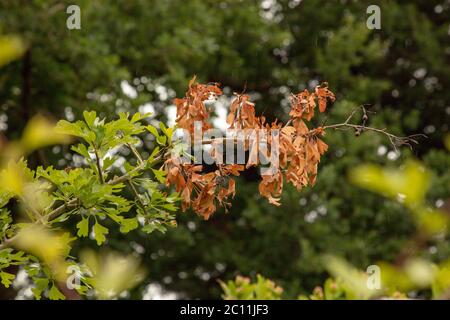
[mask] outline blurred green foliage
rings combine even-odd
[[[270,280],[266,279],[262,275],[258,275],[255,283],[251,283],[251,279],[239,276],[238,275],[234,281],[229,281],[226,283],[221,281],[220,284],[224,292],[222,297],[226,300],[280,300],[282,292],[282,288],[278,286]]]
[[[328,278],[322,287],[316,286],[311,295],[300,295],[298,299],[327,300],[385,298],[421,298],[450,299],[450,259],[437,264],[424,257],[423,252],[428,249],[426,242],[445,237],[449,234],[448,225],[450,216],[443,211],[428,207],[424,197],[429,187],[428,171],[417,161],[409,161],[404,167],[397,170],[373,165],[361,165],[351,170],[350,179],[354,184],[398,201],[408,208],[414,219],[417,228],[416,234],[403,252],[394,263],[380,261],[365,272],[357,269],[341,258],[331,255],[324,255],[323,264],[333,278]],[[229,281],[226,285],[221,282],[225,297],[232,299],[248,299],[249,295],[239,293],[251,292],[250,288],[261,286],[260,292],[276,286],[269,280],[262,281],[262,277],[258,275],[257,283],[253,285],[248,278],[238,277],[233,281]],[[267,299],[279,299],[280,297],[267,296]]]
[[[425,196],[429,188],[429,171],[416,161],[409,160],[404,166],[396,170],[389,168],[383,168],[373,165],[362,165],[353,169],[350,173],[350,179],[354,184],[393,199],[404,205],[412,216],[416,226],[416,235],[413,237],[393,265],[387,262],[379,262],[382,281],[383,291],[389,293],[401,292],[418,295],[417,290],[426,291],[420,293],[420,297],[447,298],[450,292],[449,259],[436,264],[424,257],[423,252],[429,250],[427,242],[439,241],[448,236],[450,215],[445,211],[431,207],[426,203]],[[427,295],[426,289],[432,290]]]
[[[7,36],[9,37],[2,36],[4,37],[0,37],[0,67],[1,67],[15,60],[21,56],[25,50],[25,46],[22,41],[19,37],[15,37]]]
[[[97,0],[81,0],[82,29],[70,31],[65,27],[65,8],[71,1],[3,0],[0,4],[0,31],[4,34],[20,34],[27,45],[27,52],[21,59],[2,69],[0,75],[0,114],[7,117],[6,137],[19,138],[27,118],[40,111],[59,118],[80,117],[85,108],[95,109],[100,116],[113,112],[132,111],[150,101],[155,107],[155,117],[165,119],[163,108],[170,104],[169,98],[158,94],[158,83],[183,96],[188,79],[195,73],[201,81],[217,81],[235,91],[247,90],[267,117],[283,117],[287,111],[286,101],[289,93],[327,80],[338,98],[328,118],[317,120],[328,124],[344,121],[354,107],[364,103],[371,104],[370,124],[398,134],[426,133],[429,137],[411,150],[402,147],[399,154],[382,136],[366,132],[356,139],[351,132],[333,131],[325,137],[330,149],[320,166],[316,187],[299,192],[286,188],[280,208],[268,205],[258,197],[254,173],[246,174],[237,185],[237,196],[230,214],[218,213],[206,223],[191,214],[178,215],[179,228],[148,238],[144,232],[132,232],[125,237],[111,230],[109,247],[125,252],[133,252],[138,245],[144,261],[150,267],[147,282],[159,282],[169,289],[192,298],[218,298],[221,294],[217,279],[232,279],[238,274],[255,275],[259,273],[281,285],[287,298],[310,292],[328,277],[321,258],[325,252],[344,257],[355,267],[363,269],[377,261],[394,262],[416,231],[416,216],[407,214],[402,204],[378,196],[351,185],[347,178],[348,171],[361,163],[390,164],[398,165],[415,155],[429,171],[429,190],[419,189],[413,195],[425,197],[430,206],[447,210],[450,193],[450,156],[444,149],[444,136],[448,132],[450,97],[450,53],[448,27],[450,8],[439,0],[340,1],[251,1],[235,0],[137,1],[118,0],[113,3]],[[75,159],[72,151],[61,148],[32,155],[36,165],[46,162],[58,166],[70,165]],[[450,259],[449,240],[446,236],[426,242],[426,258],[437,263]],[[368,30],[365,26],[368,4],[380,4],[382,15],[382,30]],[[135,98],[125,94],[120,87],[124,79],[138,92]],[[150,153],[157,143],[147,140],[141,151]],[[144,285],[132,292],[132,297],[140,297]],[[66,164],[54,163],[62,156],[66,157]]]

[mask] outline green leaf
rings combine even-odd
[[[145,233],[149,234],[155,231],[158,231],[164,234],[167,230],[167,228],[158,220],[154,220],[146,224],[142,229],[142,231],[147,232]]]
[[[89,232],[89,218],[87,217],[83,217],[82,219],[76,226],[78,230],[77,235],[80,237],[87,237]]]
[[[33,278],[33,282],[35,278],[40,272],[40,270],[39,265],[32,264],[30,265],[25,265],[24,268],[28,275],[28,276]]]
[[[447,213],[436,209],[423,207],[425,208],[418,208],[412,211],[416,219],[418,224],[423,231],[430,235],[437,235],[441,233],[445,233],[448,227],[449,223],[449,218]]]
[[[51,288],[48,293],[48,296],[50,300],[63,300],[67,299],[65,297],[54,284],[53,284]]]
[[[373,296],[377,295],[377,291],[368,288],[367,283],[367,275],[362,273],[346,261],[341,258],[335,256],[329,255],[324,255],[323,258],[323,263],[325,267],[332,276],[339,279],[344,283],[347,290],[347,293],[356,299],[367,299]]]
[[[423,202],[426,192],[428,191],[430,180],[430,175],[420,163],[415,161],[410,160],[402,167],[397,169],[387,168],[371,164],[367,165],[362,165],[352,169],[349,176],[351,182],[358,186],[404,203],[409,206],[415,206]]]
[[[97,243],[97,245],[100,245],[106,241],[106,239],[105,235],[109,233],[108,229],[97,222],[96,222],[94,226],[95,239]]]
[[[109,168],[116,162],[117,158],[117,157],[112,156],[114,157],[106,157],[103,161],[103,170],[107,170]]]
[[[82,156],[87,160],[90,160],[91,158],[91,157],[86,146],[85,145],[80,143],[76,146],[72,146],[71,149],[72,150],[75,152],[76,152]]]
[[[88,126],[92,129],[94,126],[95,121],[97,116],[95,111],[87,112],[89,111],[84,111],[83,114],[83,116]]]
[[[152,166],[156,156],[159,152],[160,150],[159,146],[156,146],[153,150],[151,154],[148,158],[147,160],[146,167],[147,169],[152,167],[150,166]]]
[[[58,121],[56,126],[55,131],[59,133],[72,135],[77,136],[82,136],[82,132],[81,128],[74,123],[72,123],[66,120],[61,120],[59,121]]]
[[[149,124],[146,128],[147,130],[157,138],[159,137],[159,135],[158,131],[154,126],[150,125]]]
[[[450,151],[450,134],[448,134],[445,136],[444,143],[445,145],[448,150]]]
[[[13,274],[2,271],[0,271],[1,284],[2,283],[7,289],[11,285],[13,280],[15,279],[15,275]]]
[[[58,121],[54,131],[59,134],[63,134],[70,135],[82,138],[89,142],[93,141],[95,139],[95,135],[93,132],[89,131],[84,122],[78,121],[74,123],[69,122],[65,120],[62,120]]]
[[[167,137],[165,136],[158,136],[156,139],[157,143],[164,146],[165,145],[167,141]]]
[[[163,205],[163,208],[170,211],[177,211],[178,207],[177,209],[177,206],[171,203],[166,203],[168,204]]]
[[[141,119],[141,115],[138,111],[138,113],[135,113],[132,117],[130,121],[133,123],[139,121]]]
[[[41,299],[42,292],[47,288],[49,283],[49,279],[45,278],[33,278],[33,281],[35,285],[35,287],[31,289],[36,299],[39,300]]]
[[[0,37],[0,67],[1,67],[19,58],[25,52],[26,48],[25,44],[23,42],[20,38],[11,36],[5,37]]]
[[[166,173],[165,171],[161,170],[152,169],[153,172],[157,180],[161,183],[165,183],[165,179]]]
[[[70,141],[68,135],[60,134],[55,131],[55,127],[53,123],[43,116],[37,115],[32,118],[28,123],[25,128],[20,142],[24,149],[29,153],[35,150],[49,145],[63,143],[67,143]]]
[[[159,126],[162,132],[167,136],[168,136],[168,133],[167,128],[163,122],[159,122]]]
[[[166,135],[169,140],[171,140],[173,132],[173,128],[167,128],[163,122],[159,122],[159,126],[162,132]]]
[[[138,228],[138,222],[137,218],[131,218],[129,219],[124,219],[119,223],[121,223],[120,232],[125,233],[127,233],[137,228]]]

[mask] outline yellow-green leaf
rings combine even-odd
[[[68,143],[70,140],[69,136],[62,134],[56,132],[54,124],[43,116],[38,115],[31,119],[28,123],[24,131],[21,141],[21,145],[26,153],[29,153],[37,149],[50,145],[64,143]]]
[[[94,226],[94,229],[95,239],[97,243],[97,245],[100,245],[106,241],[106,239],[105,235],[109,233],[108,229],[97,222],[96,222]]]
[[[13,280],[15,279],[15,275],[13,274],[2,271],[0,271],[0,276],[1,282],[7,289],[11,285]]]
[[[420,204],[423,200],[429,186],[429,174],[421,164],[415,161],[408,161],[403,168],[396,169],[388,168],[386,169],[376,165],[363,165],[353,169],[350,173],[350,180],[355,184],[361,187],[399,201],[409,206]]]
[[[26,47],[22,40],[18,37],[12,36],[5,36],[0,38],[0,67],[1,67],[21,57],[25,51]]]
[[[48,294],[49,299],[54,300],[65,300],[65,297],[54,284],[49,291]]]
[[[77,235],[80,237],[87,237],[89,232],[89,218],[87,217],[83,217],[83,218],[76,226],[78,230]]]

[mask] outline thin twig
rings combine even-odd
[[[341,124],[336,124],[323,127],[324,130],[329,129],[333,129],[352,128],[361,132],[366,131],[370,131],[377,132],[383,134],[387,136],[394,148],[397,149],[396,146],[407,145],[411,148],[411,143],[418,144],[417,138],[426,138],[427,136],[423,134],[415,134],[407,136],[397,136],[386,131],[386,129],[381,129],[360,125],[345,123],[339,123]]]
[[[133,186],[133,182],[130,178],[128,181],[128,183],[131,188],[133,193],[139,204],[143,210],[146,216],[148,216],[148,212],[147,212],[145,204],[143,203],[141,198],[134,185]]]
[[[141,156],[134,146],[133,146],[129,143],[126,144],[129,149],[130,149],[137,159],[139,164],[142,164],[144,162]]]
[[[102,171],[101,167],[100,160],[97,149],[94,147],[95,156],[96,158],[96,162],[99,178],[101,184],[104,184],[104,180]]]
[[[359,109],[358,107],[354,109],[343,123],[335,124],[322,127],[324,130],[329,129],[337,129],[339,130],[354,129],[356,133],[360,134],[365,131],[371,131],[383,134],[383,135],[387,136],[390,142],[397,152],[397,146],[406,145],[412,148],[412,144],[418,144],[417,138],[427,138],[426,134],[415,134],[407,136],[397,136],[393,134],[386,131],[386,127],[382,129],[365,126],[368,119],[367,112],[363,105],[361,107],[363,114],[362,125],[354,124],[349,123]]]

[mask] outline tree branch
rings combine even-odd
[[[355,135],[359,136],[359,135],[365,131],[371,131],[383,134],[383,135],[387,136],[390,142],[397,152],[397,146],[406,145],[412,148],[412,144],[418,144],[417,138],[427,138],[426,134],[415,134],[407,136],[397,136],[393,134],[386,131],[386,127],[382,129],[365,126],[368,119],[367,111],[363,105],[358,108],[354,109],[343,123],[340,123],[321,127],[325,130],[330,129],[340,130],[351,129],[355,129]],[[363,113],[362,121],[361,125],[349,123],[360,108]]]
[[[101,167],[100,160],[97,149],[94,146],[94,150],[96,159],[96,164],[98,172],[99,178],[101,184],[104,184],[104,180],[102,171]]]
[[[147,212],[145,204],[143,203],[141,198],[134,185],[133,184],[132,179],[128,180],[128,183],[131,188],[132,191],[135,197],[142,209],[146,215],[147,216],[148,216],[148,212]]]
[[[67,209],[77,208],[79,205],[79,198],[74,198],[56,208],[46,215],[41,217],[40,219],[35,222],[36,223],[44,224],[45,223],[54,220],[66,212]],[[145,163],[143,162],[137,167],[131,171],[119,177],[113,179],[107,182],[108,184],[112,185],[116,185],[120,183],[125,182],[129,180],[132,174],[139,172],[145,168]],[[0,250],[4,249],[11,246],[14,241],[17,237],[16,235],[8,239],[4,239],[0,246]],[[155,158],[152,162],[152,164],[157,162],[163,158],[160,156]]]

